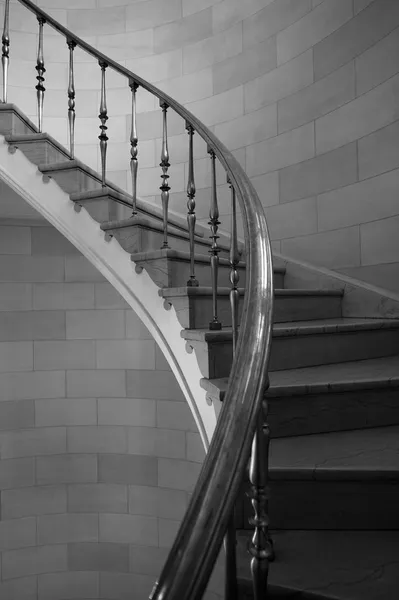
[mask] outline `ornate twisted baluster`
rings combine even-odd
[[[193,141],[194,129],[187,121],[186,127],[189,137],[189,160],[188,177],[187,192],[188,200],[187,205],[188,211],[187,218],[190,241],[190,278],[187,282],[187,286],[194,287],[198,286],[199,283],[195,275],[195,226],[196,222],[195,205],[195,197],[196,191],[194,175]]]
[[[105,73],[108,66],[105,62],[99,60],[99,64],[101,68],[101,94],[100,109],[99,118],[101,122],[100,129],[101,132],[99,137],[100,143],[101,162],[102,174],[102,186],[105,187],[106,185],[106,161],[107,147],[108,137],[106,134],[107,129],[106,123],[108,119],[107,110],[106,96],[106,92]]]
[[[168,241],[168,210],[170,186],[168,184],[169,175],[168,174],[168,170],[170,166],[169,159],[167,127],[167,113],[168,105],[164,102],[160,100],[160,107],[162,108],[163,116],[163,135],[161,157],[161,161],[160,165],[162,169],[162,173],[161,177],[163,180],[161,187],[160,186],[163,214],[163,227],[164,235],[163,248],[169,248]]]
[[[254,533],[249,546],[249,551],[252,556],[251,567],[254,595],[254,600],[262,600],[266,597],[269,563],[274,557],[272,541],[269,535],[268,501],[269,497],[268,478],[268,462],[270,435],[269,427],[266,421],[267,417],[267,403],[264,399],[261,405],[256,432],[253,440],[250,464],[251,500],[254,511],[254,516],[248,520],[254,528]]]
[[[2,58],[3,80],[3,103],[7,103],[8,78],[9,56],[10,45],[9,28],[9,0],[6,0],[5,4],[4,21],[4,25],[2,39]]]
[[[132,183],[132,214],[137,215],[137,183],[138,161],[137,157],[138,153],[138,140],[137,131],[136,108],[136,92],[138,88],[138,84],[133,81],[128,82],[132,92],[132,119],[130,140],[131,148],[130,152],[131,156],[130,164]]]
[[[239,292],[238,290],[239,276],[237,268],[240,257],[238,249],[237,227],[236,208],[236,197],[235,190],[228,178],[227,181],[231,190],[231,228],[230,249],[229,260],[231,269],[230,274],[231,289],[230,292],[230,303],[232,319],[233,351],[233,355],[234,355],[237,343],[238,329]]]
[[[217,241],[219,237],[217,234],[219,223],[220,225],[217,195],[216,172],[216,156],[213,150],[211,149],[207,151],[209,152],[211,159],[211,202],[209,216],[209,223],[211,230],[211,239],[212,241],[210,253],[212,285],[213,313],[213,318],[209,325],[210,330],[220,330],[222,327],[221,323],[218,318],[217,309],[218,279],[219,254],[220,250]]]
[[[67,45],[69,49],[69,74],[68,97],[68,123],[69,129],[70,151],[71,157],[74,158],[74,152],[75,120],[75,95],[74,72],[74,50],[76,46],[75,42],[71,40],[67,40]]]
[[[43,112],[44,96],[45,88],[43,84],[45,80],[44,75],[46,71],[44,65],[43,42],[43,27],[46,21],[42,17],[38,17],[39,29],[39,40],[38,47],[37,62],[36,69],[38,74],[36,78],[38,82],[35,89],[37,90],[38,118],[38,125],[39,133],[43,132],[42,131],[43,117]]]

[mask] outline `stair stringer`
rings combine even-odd
[[[76,212],[74,204],[67,193],[61,189],[55,181],[43,175],[37,168],[21,151],[9,148],[4,136],[0,135],[0,178],[72,243],[124,298],[148,329],[161,349],[173,372],[187,401],[196,422],[205,449],[207,449],[215,428],[220,406],[207,404],[205,391],[200,384],[202,375],[194,352],[187,352],[185,340],[180,335],[182,328],[172,305],[168,304],[167,308],[159,294],[159,288],[152,280],[145,270],[136,273],[135,264],[114,238],[106,241],[103,232],[96,221],[84,210]]]

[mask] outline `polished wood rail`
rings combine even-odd
[[[169,248],[168,233],[168,206],[171,186],[168,140],[168,113],[173,109],[184,121],[188,136],[187,224],[189,233],[190,277],[187,286],[199,285],[195,270],[195,164],[193,156],[193,135],[198,134],[206,143],[211,164],[211,198],[209,212],[210,238],[210,260],[213,314],[209,327],[213,330],[221,329],[223,325],[218,316],[219,214],[217,191],[216,160],[222,165],[231,189],[231,224],[230,247],[231,289],[230,298],[233,328],[234,359],[221,413],[191,501],[164,568],[151,594],[152,600],[199,600],[203,595],[225,536],[227,564],[225,592],[230,600],[237,597],[235,546],[235,535],[232,517],[235,502],[252,448],[250,471],[254,512],[253,522],[254,532],[250,549],[255,600],[265,599],[267,592],[268,563],[273,553],[268,531],[267,498],[267,451],[269,432],[265,419],[267,408],[262,400],[267,383],[267,368],[270,351],[273,307],[273,274],[271,250],[266,220],[261,204],[253,186],[240,165],[230,152],[204,124],[183,106],[156,87],[97,50],[63,26],[29,0],[18,0],[22,5],[35,14],[38,22],[37,82],[38,130],[42,132],[45,115],[45,63],[46,53],[43,37],[43,28],[48,25],[65,38],[69,70],[69,83],[66,92],[66,114],[68,118],[70,155],[73,159],[75,148],[75,120],[79,90],[75,90],[74,69],[74,49],[78,47],[96,59],[99,65],[100,106],[99,110],[100,130],[101,182],[106,187],[108,127],[107,72],[111,69],[124,76],[132,94],[132,123],[129,155],[132,184],[131,208],[133,215],[137,214],[139,139],[136,118],[136,96],[141,88],[158,98],[162,113],[161,182],[160,188],[163,214],[163,248]],[[237,199],[241,210],[244,227],[246,267],[246,289],[240,329],[238,333],[238,276]],[[7,88],[12,42],[9,29],[10,1],[6,0],[2,40],[3,102],[7,102]]]

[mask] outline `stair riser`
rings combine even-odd
[[[81,192],[86,192],[94,190],[100,190],[102,186],[98,180],[91,176],[76,168],[64,170],[53,171],[43,174],[55,180],[58,184],[66,193],[71,194]]]
[[[269,369],[273,371],[329,364],[395,355],[399,353],[399,329],[382,329],[380,330],[360,330],[352,332],[326,333],[314,335],[295,335],[287,337],[273,337],[272,348]],[[211,378],[229,377],[232,360],[232,341],[214,342],[199,342],[191,340],[187,342],[197,350],[197,357],[204,377]]]
[[[294,321],[341,317],[341,297],[329,296],[314,297],[308,296],[295,296],[289,297],[276,295],[274,302],[274,323],[280,323]],[[183,327],[193,329],[207,327],[212,316],[212,298],[208,296],[186,296],[184,297],[168,297],[171,302],[178,312],[179,319]],[[231,327],[232,323],[229,297],[225,295],[218,298],[218,313],[221,321],[225,327]],[[241,311],[245,297],[241,296],[239,306],[239,319],[241,316]]]
[[[117,218],[117,203],[108,198],[104,200],[86,200],[78,202],[75,202],[76,210],[83,208],[87,211],[92,218],[99,223],[103,223]]]
[[[14,143],[10,142],[10,147],[15,147],[22,151],[29,160],[36,165],[56,163],[64,162],[69,159],[69,156],[56,148],[52,144],[45,140],[41,141],[23,143],[19,142]]]
[[[399,425],[399,388],[382,388],[370,390],[349,391],[338,393],[331,393],[274,397],[270,397],[268,403],[269,409],[268,418],[272,438],[295,436],[394,425]]]
[[[273,475],[271,471],[269,510],[271,529],[297,530],[399,530],[399,482],[381,481],[346,481],[340,480],[330,481],[299,480],[273,481]],[[242,527],[246,529],[251,529],[248,519],[253,515],[253,509],[248,498],[244,494],[240,503],[243,508]]]
[[[11,111],[9,112],[5,112],[1,111],[0,116],[0,133],[3,135],[21,135],[35,133],[35,130],[28,125],[30,124],[27,123],[16,114]]]

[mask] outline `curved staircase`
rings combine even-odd
[[[262,249],[248,235],[245,246],[233,235],[218,232],[217,204],[211,205],[211,241],[206,227],[195,225],[193,205],[189,206],[189,219],[168,212],[166,196],[162,210],[126,193],[73,157],[73,153],[36,127],[14,104],[0,104],[0,131],[4,143],[0,148],[0,177],[74,243],[123,295],[149,328],[165,354],[187,398],[205,444],[209,446],[223,402],[232,404],[223,410],[224,424],[212,442],[211,456],[226,467],[237,464],[237,475],[226,473],[226,490],[208,463],[199,480],[191,507],[152,599],[183,598],[174,586],[174,575],[186,591],[185,599],[202,597],[238,488],[260,409],[260,419],[250,467],[251,486],[244,480],[235,507],[235,526],[238,531],[238,592],[233,571],[235,546],[231,523],[226,543],[228,562],[225,598],[324,600],[395,600],[399,583],[399,318],[347,317],[345,312],[346,294],[343,288],[285,288],[285,268],[277,257],[274,264],[274,302],[273,325],[268,320],[272,310],[267,291],[272,293],[268,239],[261,214],[251,223],[259,206],[249,207],[251,188],[244,189],[245,177],[230,178],[235,168],[227,153],[222,155],[233,188],[254,231],[259,227]],[[199,549],[202,509],[209,518],[209,547],[202,547],[195,576],[202,582],[193,586],[187,566],[194,564],[193,548]],[[233,427],[244,436],[234,451],[240,462],[228,462],[233,446]],[[117,220],[117,203],[134,210],[132,217]],[[246,385],[236,391],[245,355],[247,359]],[[263,322],[257,346],[248,332],[252,321],[253,328]],[[254,588],[250,582],[248,545],[253,559]],[[39,15],[39,25],[44,14],[29,1],[21,2]],[[194,117],[190,125],[204,134],[205,129]],[[161,161],[165,187],[168,157]],[[216,272],[209,269],[209,252],[217,264]],[[266,592],[267,569],[275,547]],[[188,197],[192,202],[195,192],[189,182]],[[239,396],[243,389],[252,398],[247,401]],[[260,361],[262,374],[258,377],[256,363]],[[268,327],[272,338],[270,361]],[[244,324],[237,339],[238,321]],[[219,506],[225,494],[227,508]],[[186,539],[188,531],[193,532],[191,541]],[[263,270],[264,280],[255,279]],[[268,535],[269,516],[272,542]],[[269,427],[272,440],[268,450]],[[138,145],[133,135],[132,149]],[[223,524],[218,524],[219,509]]]

